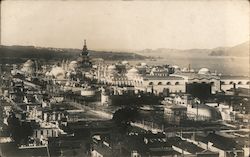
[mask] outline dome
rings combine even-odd
[[[182,70],[183,72],[187,72],[189,70],[187,68],[183,68]]]
[[[20,70],[23,72],[27,73],[28,74],[32,74],[34,72],[35,66],[34,62],[31,60],[27,60],[23,65],[22,69]]]
[[[33,61],[29,59],[30,60],[28,60],[22,65],[25,67],[30,67],[34,66],[34,62]]]
[[[124,65],[128,64],[128,61],[122,61],[123,66]]]
[[[71,61],[70,64],[77,64],[79,62],[75,61]]]
[[[157,71],[155,67],[153,68],[152,68],[151,72],[153,72]]]
[[[115,76],[117,74],[116,67],[115,65],[109,65],[108,68],[107,72],[108,70],[108,75],[111,76]]]
[[[116,70],[116,66],[114,65],[109,65],[108,68],[109,72],[110,71]]]
[[[71,61],[69,65],[69,69],[71,70],[75,70],[78,66],[78,62],[76,61]]]
[[[51,71],[50,72],[51,75],[58,79],[64,79],[65,77],[65,73],[66,73],[64,69],[61,67],[53,67]]]
[[[133,68],[129,70],[128,71],[126,75],[129,79],[140,76],[139,73],[138,69],[134,68]]]
[[[180,69],[179,66],[175,65],[171,66],[175,69]]]
[[[198,74],[206,75],[211,73],[210,72],[209,69],[205,68],[201,68],[198,72]]]
[[[140,72],[135,68],[133,68],[129,70],[128,69],[128,73],[130,73],[133,74],[131,73],[136,74]]]

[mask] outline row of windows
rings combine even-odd
[[[241,81],[237,82],[230,81],[229,84],[232,85],[234,84],[243,85],[243,83]],[[222,85],[227,84],[223,81],[221,81],[221,83]],[[250,81],[249,81],[245,83],[247,84],[245,85],[250,85]]]
[[[44,130],[41,130],[40,132],[40,136],[41,135],[47,135],[49,134],[49,130]],[[36,137],[38,136],[38,131],[35,131]],[[52,137],[53,135],[53,129],[51,133],[52,133]],[[46,134],[45,133],[45,131],[46,131]]]
[[[158,82],[157,85],[163,85],[163,83],[162,82]],[[179,85],[180,83],[179,82],[175,82],[174,85]],[[149,82],[149,85],[154,85],[154,83],[153,82]],[[166,85],[171,85],[171,82],[167,82]]]
[[[240,81],[236,83],[232,81],[228,83],[232,85],[234,84],[234,83],[239,85],[243,85],[244,84]],[[149,85],[163,85],[163,83],[161,82],[159,82],[155,84],[153,82],[149,82]],[[180,85],[180,83],[178,82],[174,82],[176,83],[173,83],[173,85]],[[172,85],[172,84],[171,82],[167,82],[166,85]],[[250,85],[250,81],[249,81],[245,83],[247,84],[245,85]],[[223,85],[226,83],[223,81],[220,83]],[[214,85],[214,82],[210,82],[211,85]],[[201,82],[204,83],[208,83],[206,82]],[[198,82],[194,82],[192,83],[196,83]]]
[[[173,85],[180,85],[180,82],[176,82],[174,83],[173,84]],[[163,83],[161,82],[159,82],[155,85],[163,85]],[[166,85],[172,85],[172,84],[171,82],[167,82]],[[154,85],[154,83],[153,82],[149,82],[149,85]],[[214,82],[210,82],[211,85],[214,85]],[[202,82],[203,84],[208,82]],[[199,83],[197,82],[192,82],[195,83]]]

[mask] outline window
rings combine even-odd
[[[176,82],[175,85],[179,85],[179,82]]]
[[[171,82],[167,82],[167,85],[171,85]]]
[[[249,81],[245,84],[250,85],[250,81]]]
[[[153,82],[149,82],[149,85],[153,85]]]
[[[234,84],[234,82],[232,81],[228,84]]]
[[[158,82],[158,85],[162,85],[162,82]]]
[[[224,85],[226,83],[223,81],[221,81],[221,85]]]
[[[243,83],[240,81],[237,83],[240,85]]]

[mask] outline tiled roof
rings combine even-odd
[[[183,141],[179,142],[180,143],[173,145],[175,146],[189,152],[193,154],[204,151],[205,150],[197,146],[196,145],[189,142]]]
[[[211,142],[212,144],[213,142],[213,146],[218,148],[222,150],[233,150],[231,149],[236,148],[236,143],[232,138],[228,138],[212,133],[209,134],[205,137],[200,137],[196,136],[197,140],[199,140],[205,143]]]

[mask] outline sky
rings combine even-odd
[[[250,14],[248,1],[220,0],[221,1],[210,0],[204,1],[200,0],[194,1],[181,0],[177,1],[170,0],[166,1],[102,1],[98,0],[94,1],[79,1],[75,0],[53,1],[48,0],[32,1],[31,0],[9,1],[6,0],[1,2],[1,45],[30,45],[44,47],[73,48],[82,48],[84,39],[86,39],[89,49],[96,50],[135,50],[165,48],[181,49],[204,48],[213,48],[223,46],[233,46],[244,42],[249,41],[249,18]]]

